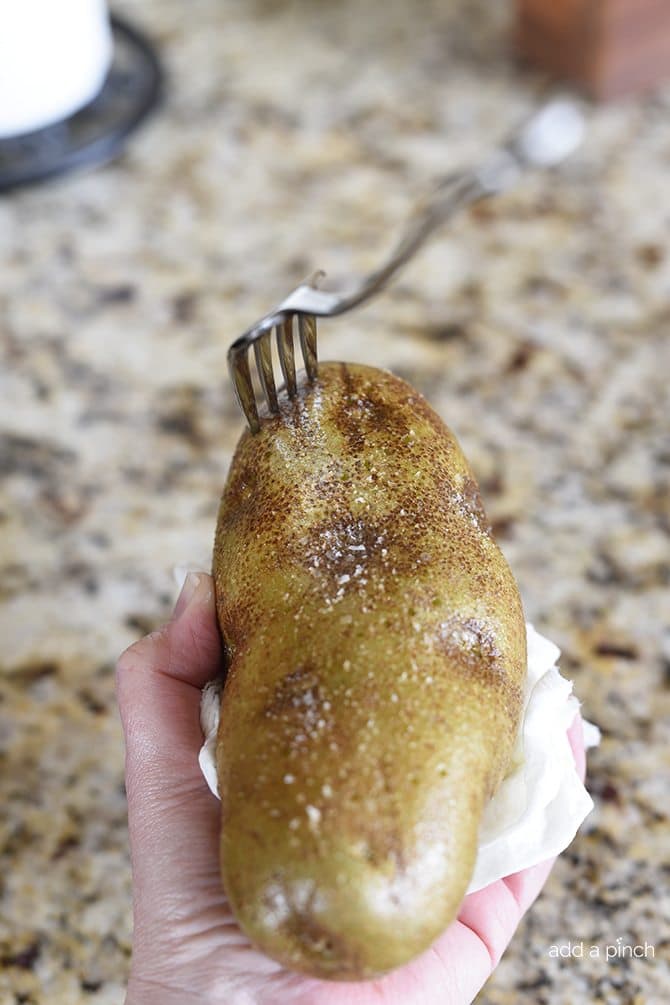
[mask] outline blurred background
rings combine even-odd
[[[0,1001],[10,1003],[109,1003],[121,1001],[130,955],[131,899],[121,732],[114,701],[114,661],[123,648],[167,618],[174,600],[173,566],[184,562],[209,568],[216,510],[231,453],[244,425],[226,373],[228,344],[316,267],[334,276],[371,269],[391,244],[415,198],[439,175],[477,159],[548,90],[550,78],[515,58],[514,6],[485,0],[396,0],[375,4],[264,0],[116,0],[113,10],[147,33],[165,67],[164,101],[111,164],[0,194],[0,599]],[[528,620],[562,647],[561,666],[604,738],[589,758],[589,784],[597,804],[477,1001],[661,1003],[670,992],[667,839],[670,680],[669,575],[670,84],[589,108],[586,143],[561,169],[528,175],[513,191],[459,215],[376,301],[349,316],[320,324],[320,356],[383,365],[415,384],[455,431],[476,473],[495,532],[519,582]],[[613,943],[620,937],[633,944],[654,943],[654,959],[555,959],[548,948],[565,942]]]

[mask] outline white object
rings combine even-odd
[[[220,696],[224,679],[220,678],[206,684],[202,692],[200,712],[201,727],[205,736],[205,740],[198,757],[200,767],[210,789],[215,796],[219,799],[216,763],[216,744],[219,719]]]
[[[485,809],[480,830],[478,854],[468,893],[478,890],[497,880],[557,855],[571,843],[580,825],[593,807],[593,801],[578,776],[566,732],[580,705],[572,693],[572,683],[561,676],[556,665],[561,651],[527,624],[528,670],[525,688],[523,720],[512,759],[512,768]],[[217,679],[206,685],[202,694],[200,716],[205,742],[199,753],[199,764],[211,791],[219,798],[215,758],[222,681]],[[601,734],[595,725],[584,721],[585,747],[597,746]]]
[[[577,773],[567,731],[579,707],[579,702],[572,693],[573,683],[562,677],[556,665],[560,654],[558,647],[535,631],[532,625],[527,623],[528,670],[525,688],[523,721],[512,758],[512,768],[485,809],[480,827],[478,854],[468,893],[478,890],[497,880],[557,855],[571,843],[580,825],[593,807],[593,802]],[[601,733],[594,725],[584,721],[585,747],[597,746]]]
[[[112,36],[105,0],[0,0],[0,138],[24,133],[52,124],[75,112],[94,98],[101,90],[112,59]]]
[[[558,163],[573,153],[583,141],[586,127],[584,118],[577,103],[569,98],[563,97],[552,100],[530,119],[522,131],[519,140],[519,146],[524,156],[535,165],[548,167]]]

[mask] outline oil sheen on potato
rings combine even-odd
[[[222,802],[221,867],[224,886],[239,924],[257,947],[289,968],[326,979],[355,980],[381,975],[425,951],[455,917],[473,870],[481,811],[505,774],[519,723],[526,659],[524,618],[514,577],[492,537],[475,480],[453,435],[417,391],[391,373],[360,365],[325,362],[315,383],[301,385],[297,399],[283,402],[280,415],[264,418],[259,433],[242,435],[232,463],[219,512],[214,555],[217,609],[228,660],[217,745],[217,769]]]

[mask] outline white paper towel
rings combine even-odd
[[[528,670],[524,695],[524,712],[510,771],[485,809],[480,829],[478,854],[468,893],[478,890],[501,878],[555,856],[569,845],[580,825],[594,805],[578,775],[566,732],[580,706],[572,691],[572,683],[561,676],[556,665],[561,651],[527,624]],[[218,797],[215,755],[220,702],[221,680],[209,682],[203,690],[200,715],[205,742],[199,753],[199,764],[211,791]],[[584,736],[586,748],[599,744],[600,734],[596,726],[584,721]]]
[[[480,827],[477,859],[468,892],[474,892],[501,878],[555,856],[571,843],[580,825],[593,807],[593,802],[577,773],[567,731],[579,707],[571,682],[562,677],[556,665],[560,654],[559,648],[527,624],[528,669],[525,688],[523,720],[512,759],[512,768],[485,809]],[[583,721],[584,739],[586,748],[599,744],[601,734],[595,725]]]

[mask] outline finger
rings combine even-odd
[[[586,768],[586,757],[581,713],[577,711],[572,723],[567,732],[568,738],[572,749],[578,775],[583,782],[585,778]]]
[[[119,660],[117,671],[117,693],[126,742],[126,781],[130,838],[136,891],[146,900],[161,896],[194,895],[200,883],[217,871],[218,808],[200,772],[196,756],[203,741],[199,720],[200,685],[222,671],[221,651],[214,609],[212,579],[204,574],[191,574],[185,583],[172,620],[160,630],[130,647]]]
[[[521,871],[504,878],[502,882],[506,885],[517,902],[519,909],[519,921],[538,896],[548,877],[557,858],[553,857]]]
[[[492,968],[497,965],[517,926],[521,917],[519,903],[508,886],[501,879],[486,887],[466,896],[459,911],[458,920],[472,930],[487,948]]]
[[[473,999],[490,974],[492,967],[488,950],[479,937],[466,926],[456,920],[425,953],[407,965],[377,980],[341,985],[329,982],[307,982],[302,993],[290,1000],[298,1005],[403,1005],[463,1005]]]
[[[141,770],[144,780],[165,782],[166,774],[174,783],[191,777],[196,764],[191,755],[201,746],[202,738],[199,722],[200,687],[222,671],[222,657],[214,607],[212,578],[207,575],[191,573],[186,579],[171,621],[162,628],[132,645],[120,658],[117,665],[117,697],[125,736],[129,767],[133,772]]]

